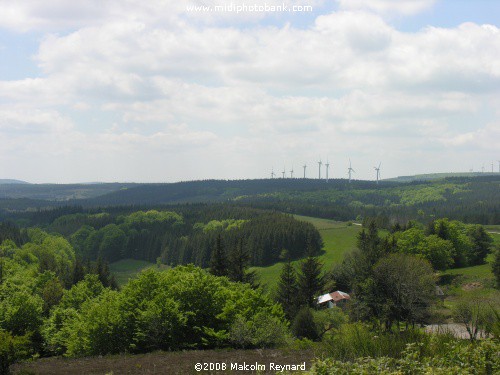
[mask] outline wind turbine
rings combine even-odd
[[[500,160],[498,160],[499,166],[498,172],[500,173]]]
[[[329,167],[330,165],[328,160],[327,158],[327,163],[325,164],[326,168],[326,182],[328,182],[329,174]]]
[[[293,174],[294,170],[293,172],[293,166],[292,169],[290,171],[290,175],[293,180]]]
[[[378,168],[376,167],[373,168],[376,170],[376,182],[378,185],[380,174],[380,170],[381,162],[380,161]]]
[[[355,173],[354,169],[353,169],[351,164],[351,160],[349,158],[349,166],[348,171],[349,179],[349,183],[351,183],[351,178],[352,173]]]
[[[491,166],[491,171],[493,174],[494,170],[494,164],[492,161]]]
[[[484,163],[482,166],[482,173],[484,173],[485,172]]]
[[[321,160],[318,162],[319,168],[319,177],[317,178],[321,179],[321,168],[322,164],[323,164]]]
[[[271,179],[274,179],[275,175],[274,170],[274,168],[272,168],[271,177]]]
[[[305,180],[306,176],[306,169],[307,165],[303,165],[304,173],[304,177],[303,177]]]
[[[282,172],[282,177],[284,180],[285,176],[286,170],[284,165],[284,168]]]

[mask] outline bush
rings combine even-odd
[[[305,338],[312,340],[317,340],[321,337],[317,326],[313,316],[312,309],[306,307],[302,307],[297,314],[292,324],[292,331],[295,336],[300,339]]]
[[[282,308],[259,290],[254,290],[247,284],[229,282],[227,278],[214,276],[199,268],[192,266],[184,266],[166,271],[148,269],[131,281],[119,292],[103,289],[101,285],[92,283],[90,279],[82,281],[65,294],[60,305],[54,308],[44,327],[43,332],[51,352],[70,356],[83,355],[98,355],[127,352],[145,352],[155,350],[177,350],[186,348],[223,347],[233,342],[243,347],[268,347],[281,345],[286,339],[288,333]]]
[[[0,330],[0,375],[5,375],[9,374],[9,366],[18,360],[28,358],[31,354],[31,344],[30,339],[28,335],[22,336],[13,336],[8,332]]]
[[[233,345],[243,348],[266,348],[277,347],[285,344],[289,338],[289,332],[287,327],[284,322],[277,318],[264,313],[258,313],[249,320],[239,315],[233,323],[230,332],[230,340]]]
[[[346,361],[352,361],[359,357],[401,357],[402,354],[407,344],[416,342],[420,343],[424,342],[426,348],[430,341],[430,337],[417,330],[410,330],[396,333],[390,332],[382,332],[378,333],[371,331],[370,327],[362,323],[350,323],[343,325],[338,329],[332,331],[332,334],[325,335],[321,344],[325,354],[337,360]],[[439,350],[437,346],[433,349]]]
[[[383,374],[388,375],[411,374],[417,375],[424,374],[450,375],[457,374],[494,374],[500,372],[500,343],[488,340],[473,344],[467,344],[456,339],[447,345],[447,350],[439,353],[425,354],[422,350],[425,345],[416,343],[407,344],[401,358],[391,358],[386,356],[378,358],[369,357],[357,358],[352,361],[342,361],[332,358],[316,361],[311,368],[310,375],[317,375],[329,374],[348,375]]]

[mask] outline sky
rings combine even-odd
[[[374,167],[381,163],[381,178],[424,173],[481,171],[499,168],[500,152],[500,0],[190,0],[89,0],[76,2],[65,0],[0,0],[0,178],[19,179],[35,183],[118,182],[168,182],[207,179],[269,178],[272,172],[302,178],[305,164],[307,178],[318,178],[318,161],[330,162],[329,178],[346,178],[350,159],[357,179],[376,179]]]

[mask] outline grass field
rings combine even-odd
[[[330,270],[334,264],[338,263],[342,260],[345,253],[353,250],[356,246],[357,235],[361,230],[361,226],[357,225],[349,225],[344,222],[340,222],[324,219],[295,215],[296,219],[306,221],[312,223],[319,231],[324,243],[324,252],[320,257],[321,262],[323,262],[325,271]],[[255,270],[261,284],[266,290],[271,291],[275,289],[283,263],[278,263],[271,266],[265,267],[253,267],[252,270]],[[301,261],[294,261],[293,264],[296,265]]]
[[[110,270],[114,275],[117,282],[120,286],[124,285],[129,279],[134,277],[142,270],[149,267],[153,266],[154,264],[146,261],[140,260],[128,259],[124,259],[110,264]]]
[[[343,259],[344,254],[352,250],[356,247],[357,234],[361,231],[361,226],[356,224],[348,225],[348,223],[318,218],[295,215],[295,219],[306,221],[311,223],[317,228],[320,233],[324,243],[323,253],[320,258],[324,265],[325,271],[329,271],[332,267]],[[123,285],[131,278],[135,277],[142,269],[155,265],[151,262],[129,259],[125,259],[111,264],[110,267],[119,285]],[[464,282],[482,281],[488,284],[493,284],[493,276],[490,263],[493,261],[493,256],[489,255],[487,264],[471,267],[448,270],[444,274],[461,275]],[[250,269],[256,271],[260,283],[266,290],[271,291],[275,289],[283,263],[277,263],[267,267],[253,267]],[[494,244],[500,246],[500,225],[490,225],[485,227],[490,233],[494,240]],[[300,261],[294,261],[293,264],[297,266]],[[381,232],[381,236],[387,233]]]

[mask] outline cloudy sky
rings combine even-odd
[[[0,0],[0,178],[12,178],[35,182],[58,182],[118,181],[161,182],[213,178],[268,178],[272,168],[280,175],[284,167],[302,176],[302,165],[308,164],[307,176],[317,177],[317,160],[330,161],[330,176],[346,178],[350,157],[357,178],[374,179],[373,166],[382,163],[382,177],[434,172],[490,170],[500,157],[500,0],[213,0],[184,2],[180,0],[43,0]],[[271,7],[284,4],[297,11],[252,12],[250,7],[257,4]],[[193,11],[191,5],[225,6],[227,11]],[[246,5],[249,10],[236,13],[236,6]],[[299,11],[309,5],[313,11]]]

